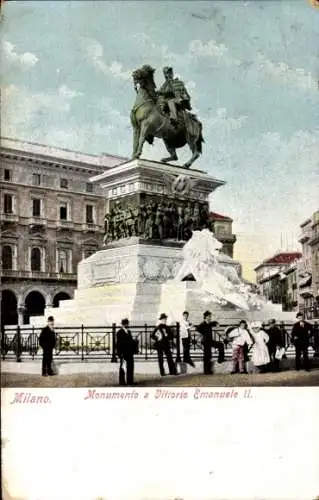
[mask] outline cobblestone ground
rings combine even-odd
[[[160,386],[181,386],[185,387],[196,386],[290,386],[319,386],[319,370],[315,369],[310,372],[302,371],[298,372],[291,370],[278,373],[257,374],[243,375],[229,375],[229,374],[206,376],[208,375],[186,375],[159,377],[152,375],[136,375],[136,384],[141,387]],[[38,387],[53,388],[98,387],[104,387],[117,386],[118,380],[116,375],[112,374],[77,374],[61,375],[53,377],[42,377],[38,375],[17,374],[1,373],[1,387],[23,387],[34,388]]]

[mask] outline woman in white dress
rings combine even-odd
[[[256,321],[251,323],[251,333],[254,339],[254,344],[252,348],[252,353],[251,360],[254,365],[258,368],[261,373],[265,372],[267,366],[270,362],[269,352],[266,344],[268,343],[269,339],[268,335],[262,328],[262,322]]]

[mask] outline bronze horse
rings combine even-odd
[[[133,138],[133,152],[132,159],[138,158],[142,155],[143,146],[146,141],[152,144],[155,137],[163,139],[165,146],[171,156],[161,159],[162,163],[179,160],[175,149],[184,147],[187,143],[193,155],[184,165],[185,168],[189,168],[196,160],[202,152],[202,144],[204,141],[202,134],[202,125],[194,115],[184,110],[180,110],[178,114],[178,122],[175,126],[171,122],[168,115],[162,110],[157,94],[154,79],[154,74],[155,70],[146,64],[145,66],[133,72],[133,80],[135,88],[137,94],[134,106],[131,112],[131,121],[134,133]]]

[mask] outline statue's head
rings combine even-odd
[[[174,68],[170,67],[167,66],[163,68],[163,72],[165,79],[169,80],[173,79],[174,76],[173,69]]]
[[[151,65],[146,64],[141,67],[141,71],[146,75],[149,76],[153,76],[155,72],[155,69],[150,66]]]

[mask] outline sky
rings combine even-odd
[[[170,65],[185,83],[191,96],[193,109],[202,122],[205,141],[202,157],[193,166],[227,182],[212,195],[211,210],[233,217],[233,230],[237,237],[234,256],[242,262],[246,279],[255,279],[254,266],[280,249],[298,249],[299,225],[318,209],[319,190],[318,39],[319,10],[312,6],[310,0],[222,1],[133,1],[64,1],[6,1],[1,29],[2,54],[1,58],[2,110],[1,135],[18,139],[95,154],[106,153],[130,156],[132,148],[132,132],[129,116],[135,97],[131,76],[133,70],[147,63],[156,68],[156,84],[162,84],[162,66]],[[156,140],[154,146],[145,145],[142,158],[159,160],[166,153],[161,140]],[[181,162],[189,158],[189,151],[186,147],[178,152]]]

